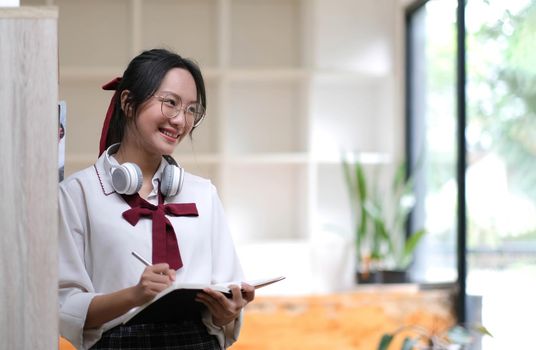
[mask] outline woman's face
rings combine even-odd
[[[192,117],[183,112],[182,108],[192,103],[196,102],[197,94],[195,82],[191,74],[186,69],[176,68],[172,68],[165,76],[160,86],[157,90],[154,95],[141,105],[138,111],[138,116],[135,120],[135,125],[128,123],[125,137],[129,143],[136,144],[141,151],[157,156],[172,154],[175,148],[192,129],[194,121]],[[168,96],[174,99],[170,102],[178,101],[178,97],[182,102],[181,110],[174,118],[168,118],[162,114],[162,96]],[[171,101],[166,100],[167,104]]]

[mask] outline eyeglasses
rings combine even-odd
[[[184,108],[182,108],[182,101],[180,97],[174,94],[168,94],[162,95],[153,95],[161,101],[161,111],[164,116],[170,119],[176,117],[182,109],[186,117],[193,119],[193,127],[197,127],[205,117],[205,110],[202,104],[197,102],[189,104]]]

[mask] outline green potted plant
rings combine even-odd
[[[343,169],[346,185],[349,193],[351,212],[355,227],[355,237],[358,267],[357,275],[360,282],[393,282],[404,282],[406,278],[406,272],[413,259],[415,250],[425,233],[423,228],[406,235],[406,223],[409,214],[414,206],[413,181],[411,177],[406,176],[406,167],[404,162],[398,166],[392,179],[390,191],[381,192],[378,185],[367,177],[364,166],[360,161],[353,162],[343,159]]]
[[[476,338],[485,335],[492,336],[490,332],[482,325],[476,325],[468,326],[456,325],[442,332],[435,332],[420,326],[413,325],[401,327],[391,333],[383,334],[378,345],[377,350],[396,350],[390,346],[396,336],[400,334],[404,335],[401,345],[400,350],[411,350],[415,349],[424,350],[461,350],[468,349],[474,342]]]

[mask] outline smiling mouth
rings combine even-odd
[[[159,129],[160,132],[165,135],[171,138],[178,139],[179,135],[179,134],[172,133],[168,131],[163,129]]]

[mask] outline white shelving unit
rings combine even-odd
[[[240,247],[257,246],[259,254],[289,260],[285,267],[310,268],[311,262],[292,258],[298,246],[303,248],[302,256],[308,256],[309,245],[327,223],[348,227],[350,221],[339,160],[341,151],[355,151],[371,162],[381,162],[401,154],[402,130],[397,130],[400,116],[395,97],[399,74],[395,60],[395,47],[398,0],[93,0],[34,0],[21,3],[55,5],[59,6],[60,70],[60,97],[68,103],[67,148],[67,173],[90,165],[96,158],[101,125],[111,94],[100,89],[101,85],[121,73],[129,60],[143,49],[165,46],[198,61],[205,75],[208,91],[208,111],[206,121],[194,132],[192,144],[188,139],[176,151],[175,157],[188,171],[211,178],[218,188],[226,209],[231,228]],[[292,243],[294,252],[289,256],[277,256],[278,242]],[[248,261],[244,265],[256,271],[264,270],[258,262]]]

